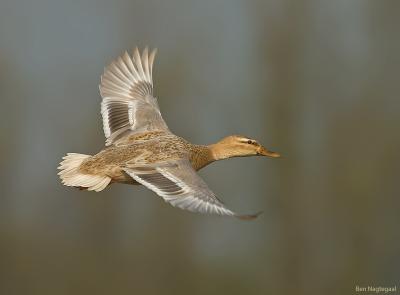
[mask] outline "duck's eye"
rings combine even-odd
[[[253,143],[252,140],[248,140],[247,142],[248,144],[252,144]]]

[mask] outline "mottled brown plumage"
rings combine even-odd
[[[195,172],[214,161],[234,157],[259,155],[279,158],[279,154],[267,150],[255,140],[236,135],[227,137],[213,145],[195,145],[178,136],[174,135],[168,128],[161,115],[156,98],[153,96],[152,65],[154,61],[155,51],[149,54],[146,48],[140,57],[139,50],[135,50],[131,57],[126,53],[106,68],[101,82],[100,89],[103,100],[101,105],[104,131],[107,139],[105,148],[95,155],[68,154],[60,164],[60,170],[59,174],[63,184],[89,190],[100,191],[112,183],[142,184],[155,192],[174,206],[196,212],[235,216],[244,219],[251,219],[258,215],[238,215],[225,207]]]
[[[122,142],[104,149],[97,154],[84,160],[79,168],[79,172],[90,175],[105,175],[111,178],[111,182],[120,182],[138,184],[122,170],[129,165],[150,164],[184,158],[188,158],[192,166],[197,171],[215,160],[212,155],[210,148],[206,146],[191,144],[182,138],[169,133],[153,132],[146,132],[139,134],[129,136]]]

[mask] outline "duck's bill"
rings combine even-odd
[[[274,158],[279,158],[280,156],[280,154],[275,152],[271,151],[268,150],[263,147],[262,147],[258,150],[258,154],[260,155],[269,157]]]

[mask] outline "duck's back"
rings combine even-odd
[[[84,160],[80,166],[79,171],[84,174],[105,175],[110,176],[113,182],[132,182],[131,178],[124,173],[122,169],[127,166],[145,165],[181,158],[187,156],[189,152],[188,148],[190,144],[179,137],[172,134],[154,134],[153,132],[149,134],[132,135],[125,139],[120,141],[116,144],[106,148],[95,155]]]
[[[92,180],[96,179],[104,181],[109,180],[107,184],[115,182],[124,183],[137,184],[130,176],[125,173],[123,169],[129,166],[151,165],[181,159],[188,159],[192,164],[194,169],[197,170],[204,166],[202,159],[203,155],[203,150],[202,146],[193,145],[182,138],[168,132],[146,132],[148,133],[134,134],[122,138],[116,141],[116,143],[91,156],[76,154],[71,155],[64,161],[65,169],[67,172],[65,184],[72,186],[85,187],[84,185]],[[84,181],[80,181],[80,179],[88,179]]]

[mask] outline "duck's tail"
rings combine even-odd
[[[63,161],[59,165],[58,169],[61,170],[58,174],[62,181],[63,185],[77,187],[81,189],[93,190],[97,192],[102,190],[110,183],[111,179],[110,177],[103,175],[97,175],[85,174],[79,171],[80,166],[84,160],[90,157],[90,155],[79,154],[75,153],[69,153],[63,157]]]

